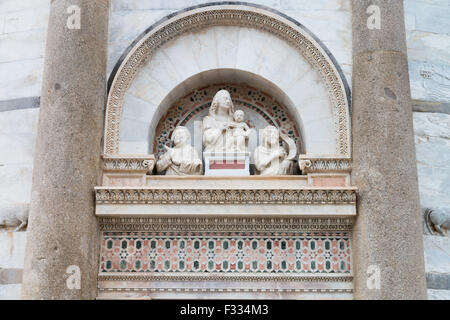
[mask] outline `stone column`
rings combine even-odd
[[[413,136],[413,126],[404,20],[403,1],[397,0],[352,0],[353,28],[353,111],[352,119],[353,141],[353,182],[359,189],[357,209],[359,209],[353,236],[353,250],[355,295],[355,299],[426,299],[426,291],[423,244],[419,200],[415,147]],[[367,22],[372,13],[366,13],[370,5],[376,5],[380,9],[381,29],[368,29]],[[380,286],[377,290],[377,270],[380,271]]]
[[[30,215],[22,293],[24,299],[92,299],[96,297],[99,248],[99,233],[96,218],[94,214],[94,186],[99,182],[101,143],[104,124],[104,112],[106,101],[106,71],[109,6],[109,0],[52,0],[46,46],[42,93],[34,167]],[[76,29],[77,12],[67,9],[75,4],[80,10],[80,28]],[[77,289],[77,271],[79,267],[81,288]]]

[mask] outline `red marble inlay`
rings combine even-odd
[[[235,160],[233,161],[211,161],[209,165],[209,168],[212,170],[223,169],[245,169],[245,162],[243,161]]]

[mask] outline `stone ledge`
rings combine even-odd
[[[199,182],[196,188],[154,188],[150,187],[142,188],[115,188],[95,187],[97,205],[102,204],[260,204],[356,204],[356,194],[357,188],[353,187],[337,188],[315,188],[283,189],[273,189],[269,188],[259,189],[246,188],[232,189],[218,189],[202,188]]]
[[[356,188],[328,188],[278,189],[182,189],[170,188],[165,189],[157,188],[110,188],[96,187],[96,215],[114,217],[179,216],[214,217],[270,217],[274,218],[289,217],[356,217]]]

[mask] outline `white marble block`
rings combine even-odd
[[[249,164],[250,164],[250,152],[224,153],[204,152],[203,157],[205,164],[205,176],[250,176]]]

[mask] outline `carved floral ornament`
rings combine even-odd
[[[118,189],[96,188],[96,204],[122,204],[126,203],[143,204],[356,204],[356,189],[329,190],[323,189],[295,190],[284,190],[280,189],[272,190],[229,190],[199,189],[195,190],[185,189],[173,189],[169,190],[151,189]]]
[[[350,129],[348,96],[345,89],[344,82],[330,56],[303,26],[271,11],[247,4],[224,4],[220,5],[206,5],[177,14],[153,27],[147,32],[126,57],[118,69],[111,86],[108,99],[106,117],[105,140],[105,154],[113,155],[119,153],[120,122],[125,93],[145,62],[150,59],[156,50],[167,42],[188,32],[211,26],[237,26],[255,28],[274,34],[296,48],[319,73],[328,91],[333,110],[338,140],[336,154],[350,157]]]
[[[103,171],[136,171],[151,172],[155,165],[155,158],[152,154],[148,156],[134,156],[130,157],[110,156],[103,156]]]
[[[269,218],[263,217],[156,217],[99,217],[100,230],[105,231],[184,231],[207,231],[234,232],[239,231],[246,232],[250,231],[255,232],[260,231],[283,232],[289,231],[293,232],[334,231],[349,231],[353,229],[354,217],[342,217],[338,218],[322,217]]]

